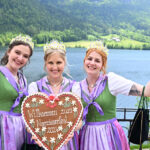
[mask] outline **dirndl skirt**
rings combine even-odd
[[[80,150],[130,150],[128,142],[124,132],[121,126],[115,117],[113,119],[101,122],[87,122],[80,131]]]
[[[21,114],[15,113],[11,113],[3,111],[0,111],[0,150],[20,150],[23,143],[26,142],[26,138],[29,143],[30,143],[31,136],[30,134],[26,132],[26,128],[22,117]]]

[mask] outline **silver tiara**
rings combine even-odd
[[[94,41],[96,42],[91,42],[89,48],[88,46],[87,50],[93,48],[95,48],[106,53],[106,55],[108,55],[108,51],[109,51],[105,45],[104,47],[104,44],[100,41]]]
[[[44,49],[44,53],[56,51],[60,51],[65,54],[66,53],[66,49],[64,44],[61,42],[60,43],[56,40],[52,40],[50,43],[46,43],[43,48]]]
[[[20,35],[16,37],[11,40],[10,45],[15,42],[20,42],[18,41],[23,42],[27,44],[31,46],[30,47],[32,48],[33,51],[34,47],[34,43],[32,42],[32,38],[28,35],[21,35],[20,33]]]

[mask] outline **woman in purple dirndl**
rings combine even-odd
[[[80,82],[81,92],[81,96],[84,108],[83,116],[83,120],[85,120],[85,124],[80,131],[80,150],[130,150],[126,137],[122,128],[118,122],[116,118],[116,96],[119,94],[139,96],[143,93],[142,92],[143,86],[136,83],[130,80],[124,78],[116,74],[111,72],[106,75],[107,53],[107,48],[103,46],[103,44],[99,42],[95,42],[95,44],[88,49],[87,49],[85,58],[84,59],[84,66],[87,76],[85,79]],[[146,89],[145,96],[150,96],[150,94]]]
[[[67,62],[66,57],[66,50],[64,44],[57,41],[52,41],[49,43],[44,45],[44,54],[45,52],[44,58],[45,64],[44,68],[47,73],[47,75],[39,80],[35,82],[32,82],[29,86],[29,91],[28,89],[29,94],[33,94],[38,92],[42,92],[48,95],[57,95],[58,93],[65,92],[72,92],[78,94],[76,95],[80,95],[80,85],[75,82],[65,77],[63,77],[64,68],[65,68]],[[60,149],[62,150],[78,150],[79,148],[78,138],[78,134],[75,130],[74,135],[73,137],[73,135],[67,140],[71,140]],[[77,131],[82,125],[82,121],[81,121],[76,129]],[[33,138],[36,140],[36,139],[34,136]],[[36,142],[40,145],[41,147],[40,143]]]
[[[4,56],[1,60],[0,73],[0,150],[20,150],[23,143],[25,142],[26,138],[26,132],[24,122],[21,115],[21,106],[23,99],[27,94],[27,84],[26,79],[20,70],[21,69],[26,65],[30,58],[31,57],[34,46],[34,45],[31,38],[27,35],[23,36],[19,35],[20,36],[15,37],[10,43],[9,47]]]

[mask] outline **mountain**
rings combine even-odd
[[[48,38],[52,38],[52,36],[59,36],[60,39],[64,41],[87,40],[98,39],[104,36],[113,34],[122,37],[130,38],[138,41],[145,42],[149,42],[150,30],[150,16],[149,18],[150,10],[150,1],[146,0],[83,0],[10,0],[8,1],[4,0],[0,0],[0,34],[5,34],[6,32],[21,33],[25,33],[35,37],[35,38],[39,43],[43,42],[42,38],[48,36]]]
[[[66,12],[71,14],[82,21],[83,22],[88,25],[92,25],[93,27],[92,28],[96,29],[104,34],[109,34],[115,32],[113,31],[118,32],[118,29],[129,29],[132,31],[141,30],[145,30],[145,34],[150,34],[150,16],[149,18],[150,10],[150,1],[144,0],[140,1],[140,0],[94,0],[70,0],[71,2],[67,4],[67,0],[64,0],[64,2],[58,4],[60,9],[63,5],[63,9],[67,11]],[[58,3],[58,0],[55,2]]]
[[[41,31],[42,30],[46,31],[55,30],[63,30],[72,26],[72,27],[76,27],[79,25],[78,24],[75,18],[70,18],[73,16],[71,16],[64,11],[60,10],[56,7],[52,5],[48,5],[48,6],[45,5],[41,2],[37,0],[11,0],[7,1],[3,0],[0,0],[0,33],[9,32],[7,31],[16,32],[23,32],[29,34],[35,34]]]

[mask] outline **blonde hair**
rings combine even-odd
[[[58,53],[63,60],[64,60],[65,64],[64,72],[68,77],[72,78],[70,74],[69,67],[68,69],[68,64],[66,54],[66,50],[65,45],[61,42],[56,41],[58,40],[53,40],[49,43],[45,44],[43,48],[44,50],[44,61],[46,62],[47,60],[52,54],[57,53]],[[44,68],[45,70],[45,67]]]

